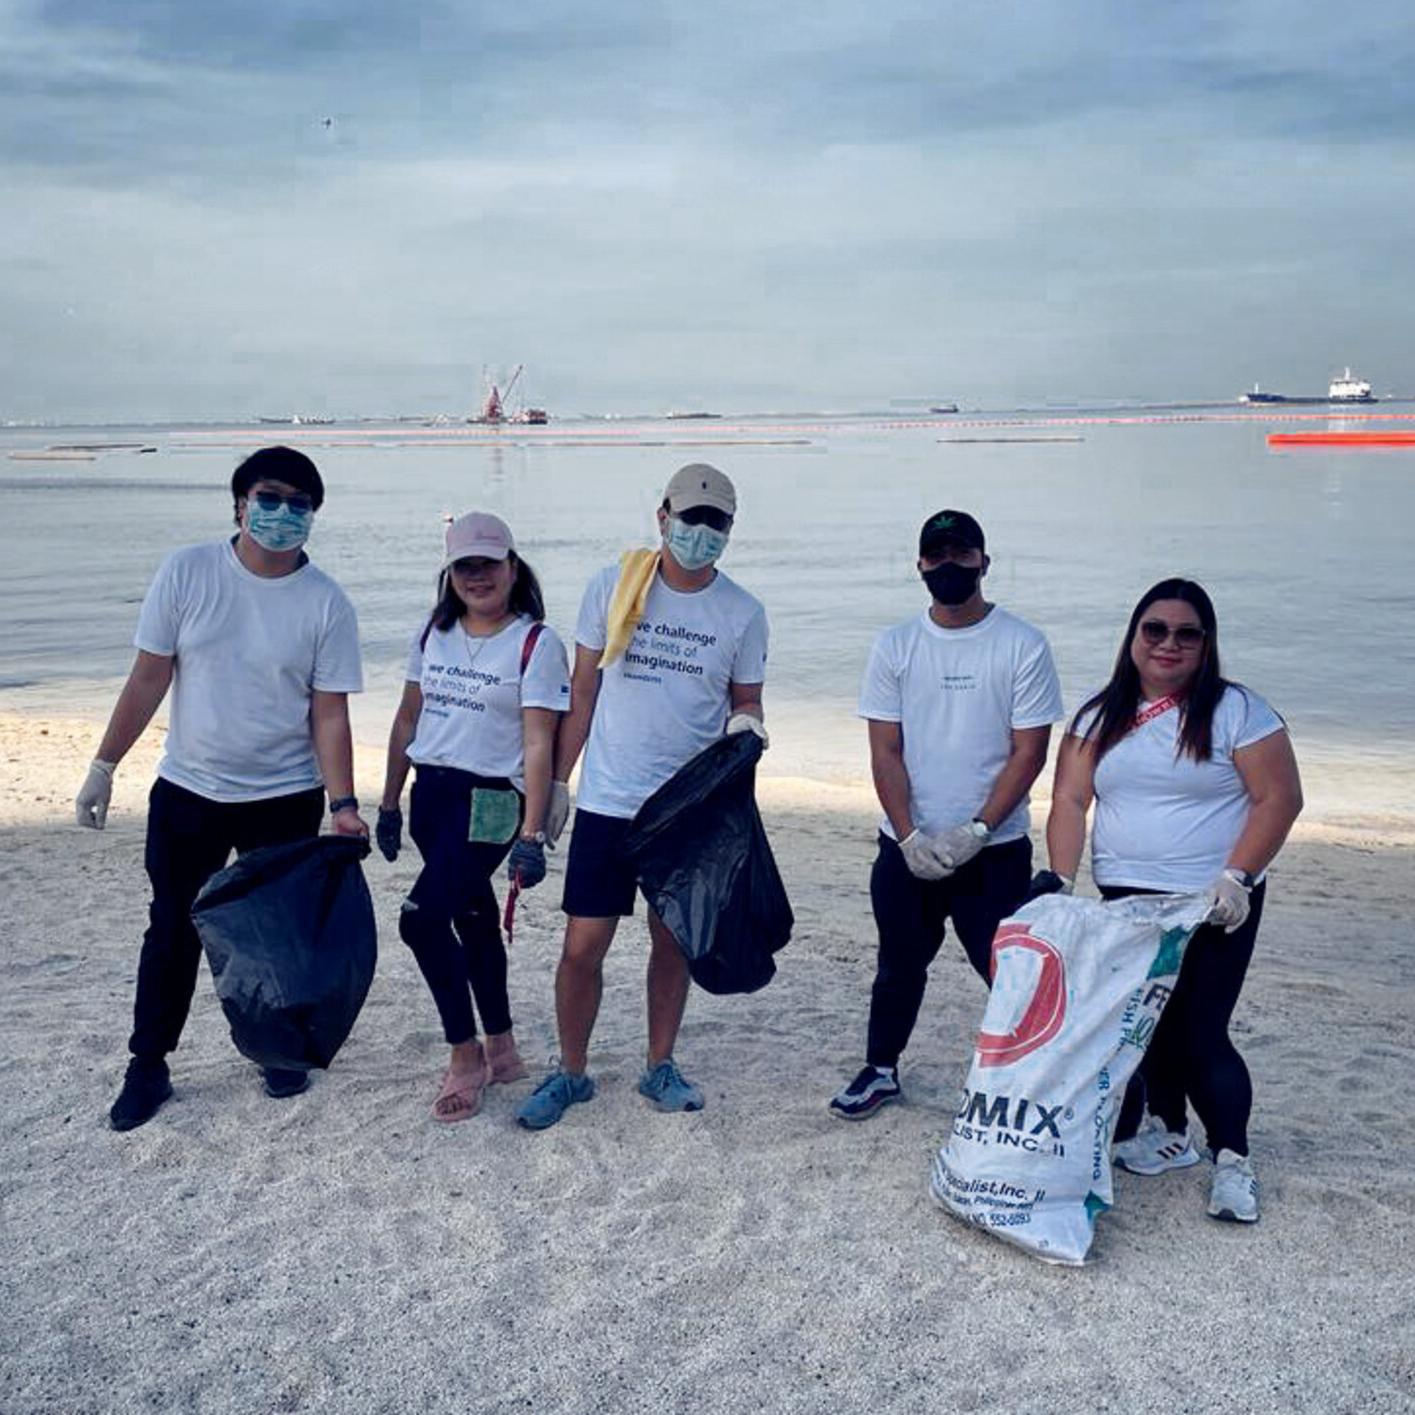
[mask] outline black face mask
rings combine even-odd
[[[977,589],[982,567],[969,567],[949,562],[945,562],[934,569],[921,571],[922,578],[934,599],[945,606],[955,607],[967,601]]]

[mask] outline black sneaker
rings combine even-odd
[[[289,1098],[301,1094],[310,1087],[309,1073],[305,1070],[287,1069],[268,1067],[262,1069],[264,1089],[267,1096],[277,1099]]]
[[[168,1068],[165,1060],[133,1056],[128,1064],[122,1089],[110,1109],[109,1116],[112,1129],[121,1132],[144,1125],[173,1094]]]
[[[883,1106],[900,1098],[902,1094],[897,1075],[897,1069],[866,1065],[851,1083],[830,1101],[829,1110],[838,1118],[856,1120],[867,1118]]]

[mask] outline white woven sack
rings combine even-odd
[[[999,926],[993,945],[993,984],[952,1131],[934,1160],[930,1190],[936,1202],[957,1216],[1050,1262],[1078,1265],[1086,1260],[1097,1216],[1112,1205],[1111,1138],[1118,1107],[1173,988],[1188,940],[1206,916],[1210,901],[1201,896],[1149,895],[1110,902],[1048,894],[1034,901]]]

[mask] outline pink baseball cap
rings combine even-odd
[[[447,528],[445,535],[445,554],[443,568],[447,568],[460,559],[477,557],[503,561],[515,548],[511,531],[504,521],[490,513],[470,512],[454,520]]]

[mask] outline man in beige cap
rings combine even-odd
[[[562,1062],[516,1112],[521,1126],[540,1130],[555,1124],[571,1105],[592,1098],[595,1083],[585,1074],[587,1051],[602,992],[602,968],[620,917],[633,915],[637,880],[623,847],[632,819],[649,796],[723,733],[752,729],[765,739],[761,704],[767,647],[767,620],[762,604],[714,566],[728,544],[738,503],[729,477],[708,464],[691,464],[674,473],[658,511],[661,550],[631,554],[595,575],[586,590],[577,622],[570,711],[559,732],[555,774],[563,819],[569,803],[565,782],[584,748],[575,825],[567,865],[563,909],[569,918],[555,987]],[[702,1092],[679,1072],[672,1055],[691,981],[685,960],[667,927],[649,908],[648,1029],[647,1063],[638,1090],[662,1111],[696,1111],[703,1106]]]

